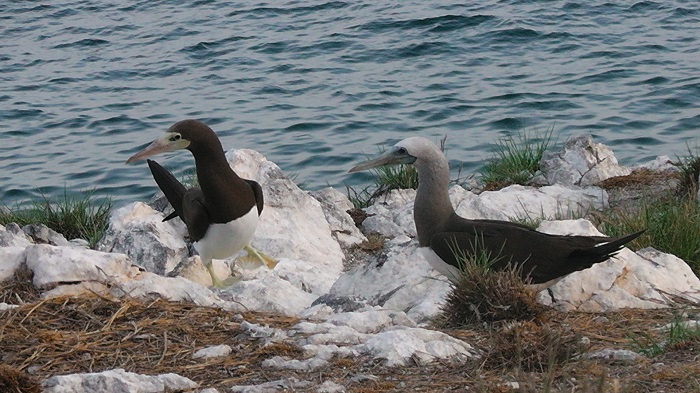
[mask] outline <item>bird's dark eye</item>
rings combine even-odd
[[[403,155],[406,154],[407,154],[407,152],[406,148],[402,147],[400,147],[397,151],[398,153]]]
[[[172,136],[168,139],[172,142],[173,142],[177,141],[181,139],[181,135],[180,134],[176,134]]]

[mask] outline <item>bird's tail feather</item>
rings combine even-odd
[[[598,255],[604,260],[614,255],[627,243],[633,240],[639,236],[647,230],[645,229],[640,231],[614,239],[608,242],[600,243],[593,247],[589,248],[585,250],[580,250],[579,253],[584,253],[590,255]]]
[[[166,221],[182,214],[182,201],[186,191],[187,191],[186,187],[179,182],[172,174],[155,161],[151,160],[147,160],[150,169],[154,179],[159,187],[163,192],[166,198],[174,209],[174,212],[167,216],[163,221]]]

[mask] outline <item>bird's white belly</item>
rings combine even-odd
[[[257,206],[253,206],[248,213],[228,223],[211,224],[207,230],[205,237],[194,243],[195,248],[196,248],[203,260],[216,259],[225,259],[237,253],[245,247],[252,239],[256,229],[258,221],[258,215]]]
[[[428,263],[437,271],[454,283],[458,282],[461,276],[461,272],[458,268],[447,263],[442,260],[431,248],[427,247],[420,247],[419,250]]]

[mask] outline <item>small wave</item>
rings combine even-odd
[[[309,131],[325,129],[329,128],[334,124],[330,123],[323,123],[305,122],[294,124],[285,128],[285,131]]]
[[[91,47],[105,45],[110,43],[109,41],[102,39],[95,39],[89,38],[91,39],[83,39],[76,41],[68,43],[59,44],[54,46],[53,49],[59,49],[75,47]]]

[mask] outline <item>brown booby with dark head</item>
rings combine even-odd
[[[639,236],[643,231],[617,238],[593,236],[569,236],[545,234],[523,225],[511,222],[494,220],[469,220],[456,215],[449,198],[449,167],[443,152],[434,144],[425,138],[411,137],[401,141],[383,155],[354,167],[349,172],[354,172],[385,165],[412,164],[418,170],[419,182],[414,204],[414,220],[422,253],[433,267],[453,282],[457,282],[460,276],[459,269],[462,256],[473,257],[483,252],[491,256],[493,263],[491,267],[497,271],[515,265],[521,266],[522,278],[537,290],[549,287],[570,273],[588,268],[613,256],[628,242]]]
[[[224,259],[236,254],[243,249],[270,268],[274,267],[277,262],[249,246],[256,229],[259,216],[263,209],[263,195],[261,186],[255,181],[243,179],[236,174],[229,165],[220,141],[212,129],[200,121],[192,120],[183,120],[170,127],[164,135],[128,159],[127,163],[135,162],[160,153],[183,149],[189,150],[194,156],[199,187],[186,189],[174,176],[155,161],[148,160],[149,167],[156,182],[175,211],[163,220],[180,217],[187,227],[188,233],[210,274],[214,286],[219,287],[226,285],[215,275],[211,263],[212,259]]]

